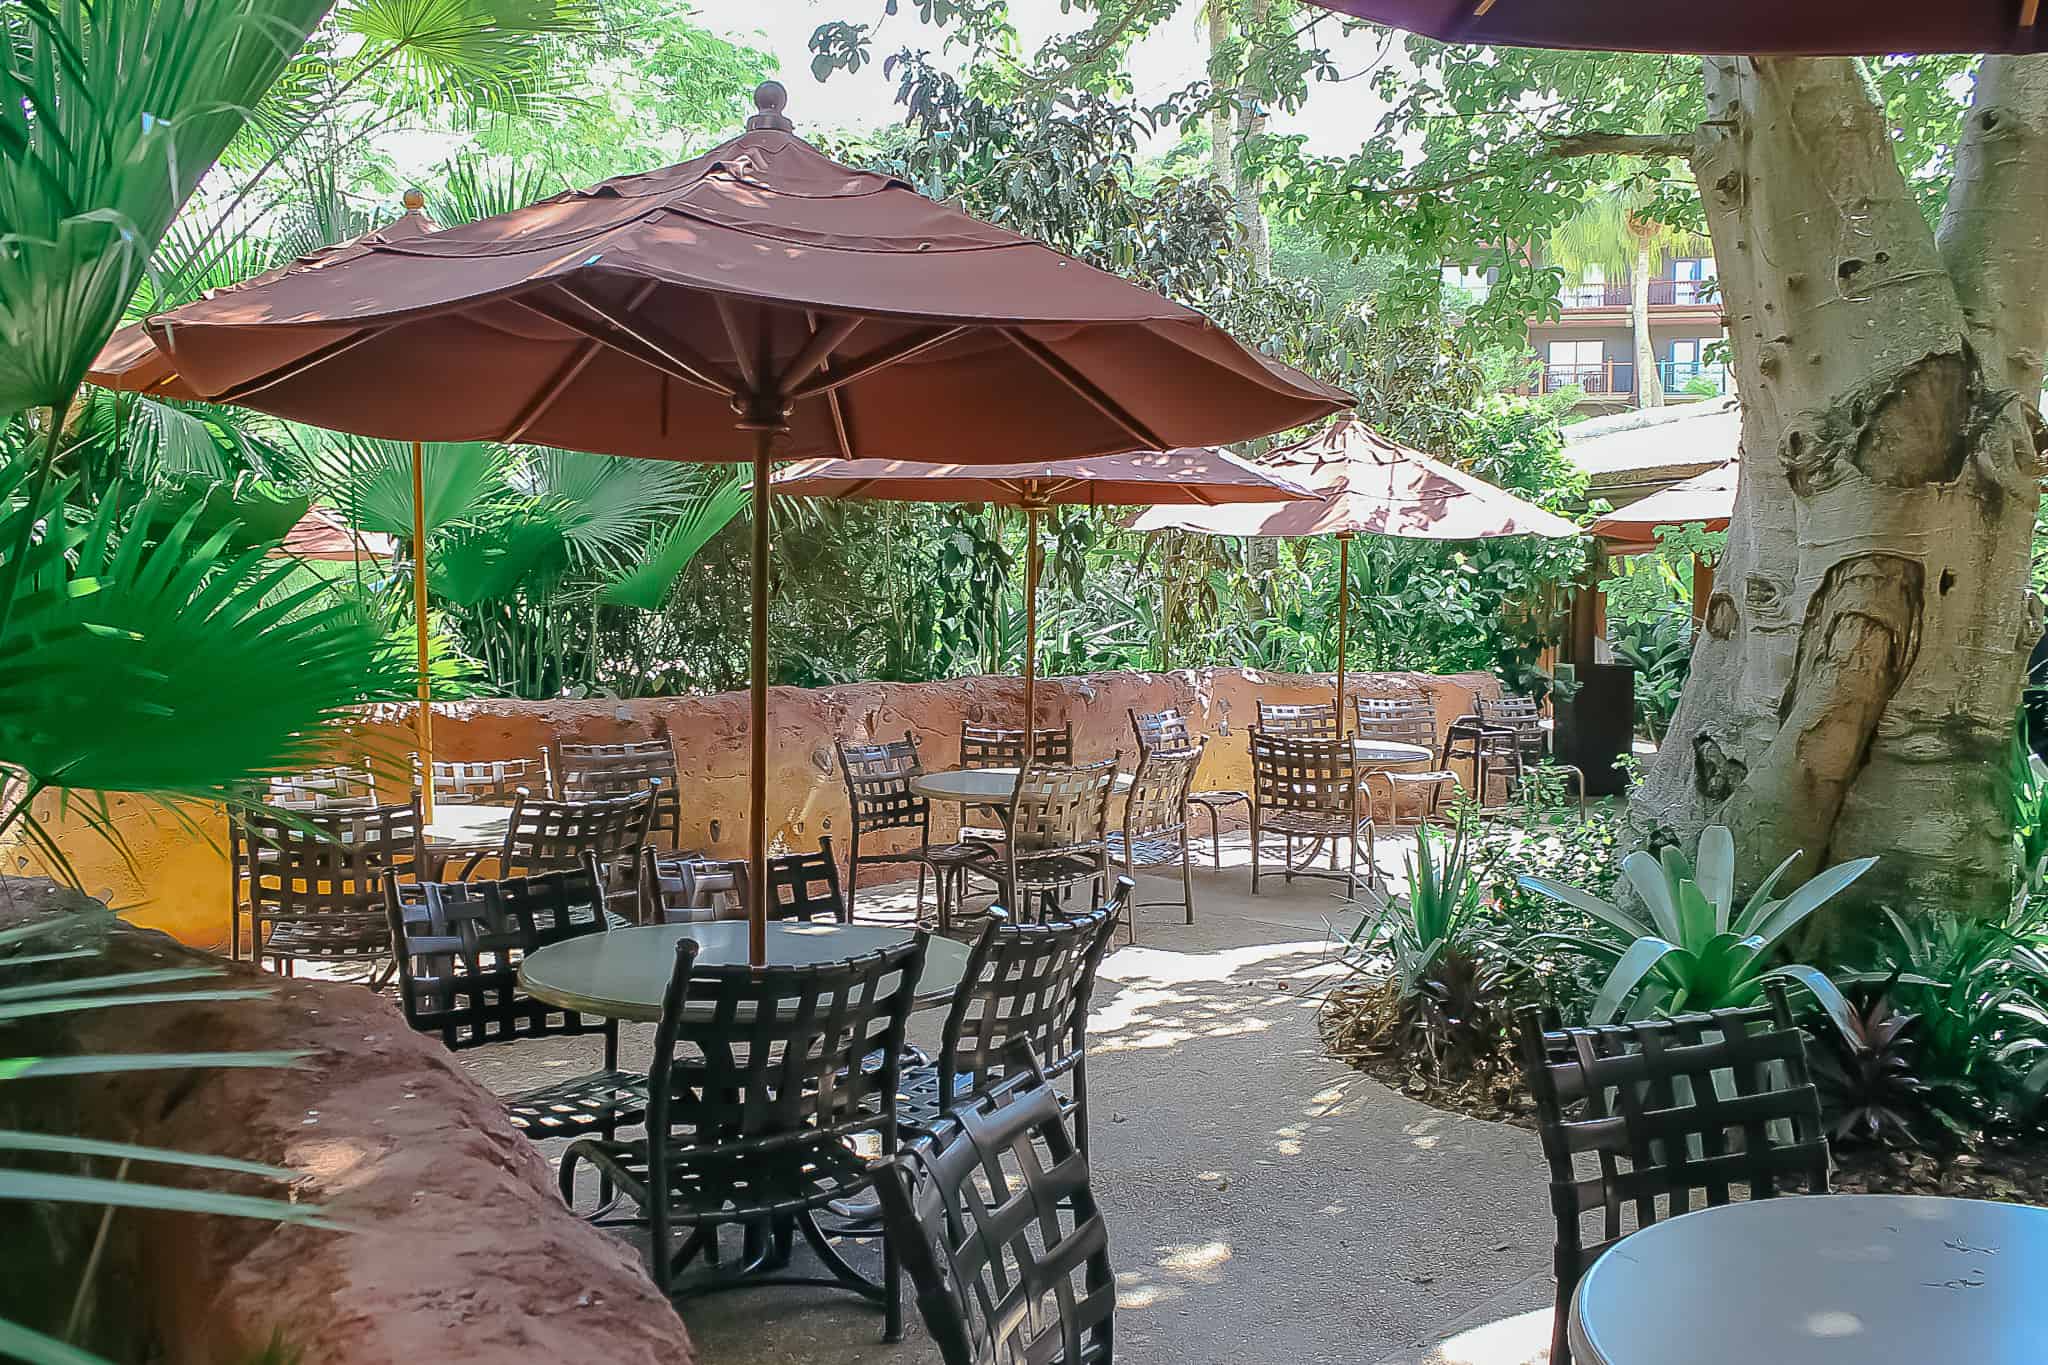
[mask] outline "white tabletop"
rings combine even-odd
[[[971,804],[1007,804],[1013,797],[1019,773],[1016,767],[990,767],[986,768],[929,771],[910,778],[909,787],[912,792],[930,799]],[[1127,793],[1133,784],[1129,775],[1118,773],[1113,790],[1114,795]]]
[[[1569,1336],[1577,1365],[1934,1365],[2034,1365],[2048,1357],[2048,1208],[1914,1195],[1785,1196],[1696,1211],[1634,1233],[1602,1256],[1583,1277],[1573,1300]]]
[[[1380,739],[1354,738],[1351,743],[1355,759],[1360,763],[1389,765],[1432,761],[1434,752],[1427,747]]]
[[[424,833],[429,845],[455,845],[465,847],[497,846],[503,843],[511,815],[511,807],[463,803],[437,803],[432,820],[425,822]]]
[[[748,961],[748,923],[742,919],[637,927],[584,935],[540,949],[525,957],[518,972],[521,988],[536,999],[571,1010],[637,1022],[659,1022],[664,995],[674,968],[676,944],[685,937],[698,941],[700,964],[733,966]],[[767,924],[767,958],[770,966],[814,965],[849,958],[907,942],[912,935],[904,928],[884,925],[790,922]],[[924,969],[917,986],[915,1004],[919,1010],[950,1002],[966,969],[968,946],[934,934],[927,941]]]

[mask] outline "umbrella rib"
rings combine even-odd
[[[751,396],[764,396],[761,382],[762,376],[756,369],[744,343],[738,323],[733,313],[732,300],[724,293],[713,294],[713,304],[734,355],[734,359],[740,370],[745,393]]]
[[[776,389],[784,394],[814,371],[823,370],[833,353],[864,321],[859,315],[843,315],[833,319],[823,328],[814,328],[809,339],[776,381]]]
[[[206,396],[206,401],[225,404],[237,403],[247,396],[258,393],[294,378],[357,347],[377,339],[391,328],[386,326],[355,333],[332,342],[244,384],[234,386],[216,395]],[[166,341],[172,337],[171,328],[165,327]],[[175,362],[175,348],[166,348],[172,350],[172,357]]]
[[[536,397],[518,417],[502,439],[508,442],[518,442],[538,422],[589,364],[600,348],[601,343],[594,337],[585,336],[571,356],[556,372]],[[645,282],[626,304],[624,311],[629,314],[640,306],[656,287],[656,281]]]
[[[590,313],[586,317],[561,307],[541,293],[513,298],[509,302],[574,331],[624,355],[690,385],[729,398],[736,393],[734,386],[715,377],[710,367],[694,357],[676,354],[674,348],[656,343],[558,283],[555,290]]]
[[[1004,336],[1136,441],[1138,446],[1165,450],[1170,444],[1148,429],[1143,423],[1038,341],[1014,327],[999,328]]]
[[[967,331],[967,324],[957,324],[915,334],[856,358],[836,374],[822,376],[791,391],[787,396],[790,400],[801,400],[832,392],[873,372],[904,361]]]

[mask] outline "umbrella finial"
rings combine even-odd
[[[746,128],[750,130],[771,130],[794,132],[794,124],[784,113],[787,101],[787,90],[781,83],[772,79],[763,81],[756,89],[754,97],[758,112],[747,119]]]
[[[426,202],[425,194],[417,188],[409,188],[402,195],[403,206],[407,212],[414,213],[420,212],[424,209]]]

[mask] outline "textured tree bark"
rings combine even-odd
[[[1659,408],[1665,405],[1665,395],[1657,368],[1654,345],[1649,323],[1649,289],[1650,255],[1647,248],[1638,248],[1631,280],[1631,320],[1638,408]]]
[[[1855,894],[1907,910],[2001,908],[2012,877],[2005,749],[2040,612],[2028,588],[2029,544],[2039,492],[2039,404],[2048,260],[2042,214],[2048,198],[2048,63],[2041,58],[1987,58],[1975,93],[1938,242],[1894,161],[1882,109],[1860,64],[1842,59],[1706,59],[1708,111],[1692,156],[1715,248],[1743,414],[1742,473],[1734,518],[1683,701],[1633,812],[1649,837],[1690,839],[1710,821],[1732,826],[1748,886],[1789,852],[1804,851],[1797,877],[1853,856],[1882,855]]]

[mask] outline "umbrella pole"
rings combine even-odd
[[[413,593],[416,623],[416,658],[418,703],[416,729],[423,817],[431,821],[434,813],[431,719],[431,684],[429,668],[429,628],[426,585],[423,447],[421,441],[413,441],[411,446],[413,495]]]
[[[757,428],[753,465],[752,518],[750,693],[750,786],[747,913],[750,963],[758,967],[766,964],[767,837],[766,824],[768,741],[768,690],[769,517],[772,429]]]
[[[1346,672],[1346,658],[1348,642],[1348,595],[1349,591],[1348,550],[1351,537],[1347,534],[1340,534],[1337,538],[1339,546],[1339,580],[1337,657],[1335,676],[1337,717],[1340,737],[1348,730],[1345,715]]]
[[[1027,766],[1035,756],[1035,667],[1038,587],[1038,506],[1031,504],[1026,506],[1027,532],[1025,577],[1026,637],[1023,665],[1024,697],[1024,753]]]

